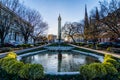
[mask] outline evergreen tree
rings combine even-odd
[[[96,21],[99,21],[100,19],[98,8],[96,6]]]
[[[95,9],[93,14],[91,14],[90,19],[90,33],[89,31],[90,36],[89,34],[91,40],[94,41],[94,45],[95,47],[95,43],[98,41],[99,35],[100,30],[101,31],[99,28],[99,22],[100,18],[98,8],[96,6],[96,9]],[[91,18],[91,16],[92,16],[92,17]]]
[[[85,11],[84,24],[84,40],[87,41],[89,37],[89,23],[87,10],[87,6],[85,4]]]
[[[93,38],[94,42],[98,41],[99,33],[100,32],[99,27],[99,22],[100,18],[98,8],[96,7],[95,22],[95,24],[93,29],[95,30],[93,31],[94,33],[93,32],[94,38],[94,40]]]

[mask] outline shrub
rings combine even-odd
[[[6,57],[13,58],[17,58],[17,57],[16,53],[12,52],[9,52]]]
[[[92,79],[98,77],[100,78],[106,75],[107,73],[105,67],[104,68],[103,64],[99,63],[94,63],[89,65],[89,70],[90,68],[91,72],[90,74],[92,74],[91,78],[92,76]]]
[[[113,55],[105,55],[103,63],[111,63],[117,70],[120,66],[119,62],[116,61],[118,60],[116,60],[111,56]]]
[[[24,64],[25,63],[17,61],[15,62],[8,67],[8,72],[9,74],[13,74],[18,75],[18,73],[21,69]]]
[[[44,74],[44,70],[42,66],[43,65],[37,64],[25,64],[22,62],[17,61],[16,57],[18,56],[13,52],[11,52],[4,58],[0,59],[0,73],[1,77],[2,75],[6,77],[10,77],[8,76],[12,75],[12,78],[10,79],[17,80],[19,79],[19,75],[21,78],[32,80],[39,79],[43,78]]]
[[[105,68],[107,72],[107,75],[114,75],[118,73],[117,69],[110,63],[104,63],[103,65]]]
[[[89,49],[90,48],[93,48],[95,46],[92,44],[88,44]]]
[[[2,62],[3,63],[2,59],[0,59],[0,77],[4,76],[6,72],[4,71],[3,70],[1,66]]]
[[[120,65],[119,64],[115,59],[111,58],[108,58],[104,60],[104,64],[106,62],[113,64],[113,66],[117,69],[118,69]]]
[[[40,46],[40,44],[34,44],[34,46]]]
[[[1,65],[0,67],[0,80],[2,80],[2,77],[7,77],[7,75],[8,75],[6,71],[1,68]],[[6,80],[6,79],[5,78],[5,80]]]
[[[107,73],[108,74],[101,79],[103,80],[120,80],[119,76],[118,71],[111,63],[107,63],[107,62],[103,64],[106,69]]]
[[[0,59],[0,66],[3,67],[9,64],[9,62],[14,61],[16,60],[12,58],[4,57],[6,58]]]
[[[86,45],[86,43],[80,43],[80,46],[82,46]]]
[[[38,79],[43,78],[44,72],[43,74],[43,69],[42,65],[36,64],[25,64],[19,72],[20,77],[23,78],[31,80],[35,80]]]
[[[113,56],[112,55],[106,54],[104,58],[104,60],[108,58],[113,58]]]
[[[80,72],[82,76],[83,76],[85,80],[91,80],[97,77],[101,78],[102,77],[106,75],[107,73],[105,67],[104,68],[103,64],[99,63],[92,63],[94,64],[86,65],[85,65],[80,68]]]
[[[86,80],[90,79],[92,75],[90,74],[90,70],[88,66],[90,65],[84,65],[80,67],[80,73],[84,78]]]
[[[30,44],[22,44],[17,47],[22,47],[27,48],[28,47],[32,47],[32,45]]]
[[[0,51],[1,53],[6,52],[13,51],[13,49],[9,47],[4,47],[0,49]]]
[[[100,78],[100,80],[102,79],[103,80],[105,79],[110,80],[117,80],[115,79],[119,80],[118,77],[119,76],[118,73],[118,69],[120,66],[120,64],[110,55],[105,55],[103,63],[94,63],[87,65],[81,66],[80,68],[80,72],[82,76],[83,76],[85,80],[90,80],[94,79],[94,80],[98,79],[99,80],[98,78]],[[110,79],[107,79],[108,78]]]
[[[111,51],[111,47],[109,47],[105,50],[110,51]]]
[[[42,45],[46,44],[46,42],[45,42],[41,42],[37,44]]]
[[[14,80],[18,80],[19,76],[18,77],[17,73],[20,67],[19,66],[17,70],[16,67],[18,66],[14,67],[11,68],[12,65],[17,62],[17,60],[13,58],[10,58],[6,57],[2,59],[0,59],[0,66],[1,70],[0,71],[0,76],[1,74],[0,79],[1,77],[4,78],[6,80],[11,80],[9,79]],[[11,73],[11,71],[14,72],[14,73]],[[13,74],[15,73],[16,71],[16,74]],[[13,71],[13,70],[14,70],[15,71]]]
[[[100,50],[103,49],[105,49],[99,45],[101,44],[96,44],[96,48]]]
[[[74,43],[74,45],[83,46],[87,44],[81,42],[79,43]]]
[[[9,73],[9,68],[12,64],[16,62],[16,59],[10,58],[4,58],[6,59],[2,59],[0,62],[1,64],[1,68],[7,72]]]

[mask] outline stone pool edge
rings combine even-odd
[[[51,72],[44,72],[45,75],[79,75],[81,73],[77,71],[78,72],[53,72],[55,73]]]
[[[92,51],[99,54],[99,55],[103,55],[104,57],[105,54],[109,54],[113,56],[114,57],[119,59],[120,57],[120,55],[119,54],[115,54],[113,53],[104,51],[96,50],[88,48],[77,46],[72,44],[68,44],[77,48],[78,48],[90,51]],[[79,50],[78,49],[78,51],[79,51]],[[93,52],[93,54],[94,54],[94,53]]]
[[[104,59],[103,56],[102,56],[92,53],[85,52],[77,50],[71,50],[74,52],[78,52],[78,53],[86,55],[97,58],[100,62],[103,62]]]

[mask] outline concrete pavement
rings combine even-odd
[[[72,46],[77,47],[83,49],[89,50],[95,52],[102,54],[105,54],[103,55],[108,54],[109,54],[117,58],[120,58],[120,54],[117,54],[110,52],[100,50],[96,50],[88,48],[78,46],[70,44]]]
[[[51,44],[46,44],[48,45],[44,45],[36,47],[26,49],[14,51],[18,56],[19,54],[27,51],[36,49],[44,47],[49,45]],[[1,58],[5,57],[8,53],[8,52],[4,53],[0,53],[0,58]]]

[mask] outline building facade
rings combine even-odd
[[[21,24],[26,26],[27,24],[27,27],[30,27],[31,24],[21,18],[15,13],[7,7],[0,3],[0,21],[4,21],[2,19],[3,16],[7,16],[7,19],[11,21],[12,21],[12,26],[11,24],[8,32],[5,38],[4,43],[14,42],[18,42],[22,44],[25,42],[24,39],[24,37],[20,31],[20,28]],[[33,40],[31,36],[30,36],[28,40],[28,43],[31,43],[29,44],[33,43]],[[1,38],[0,40],[1,42]]]
[[[55,43],[57,39],[57,35],[49,34],[48,37],[48,42],[53,43],[54,41]]]

